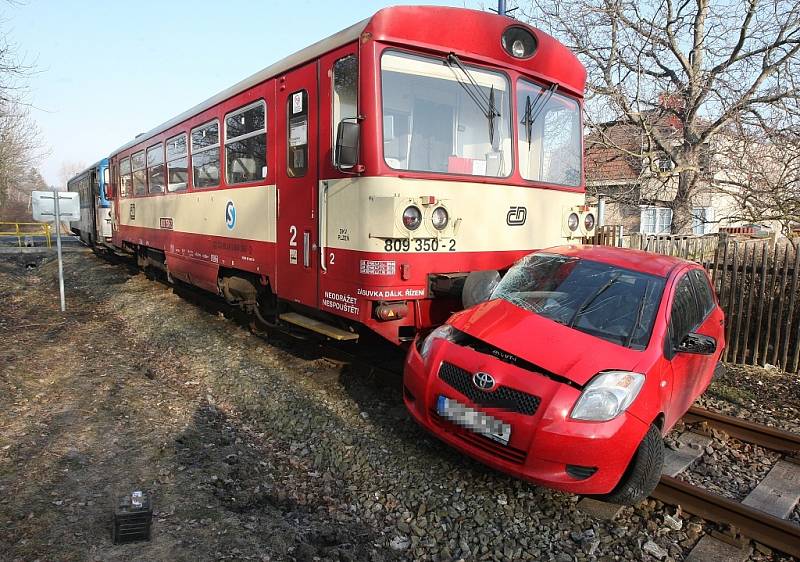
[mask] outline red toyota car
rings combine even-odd
[[[529,254],[509,269],[485,301],[453,315],[448,322],[414,343],[407,358],[404,375],[404,402],[413,417],[437,437],[470,456],[501,471],[543,485],[616,503],[633,504],[648,496],[659,482],[664,456],[662,436],[678,421],[712,380],[724,345],[724,316],[706,272],[697,264],[680,259],[632,250],[594,246],[564,246]]]

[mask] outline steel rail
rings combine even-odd
[[[697,423],[704,423],[725,433],[734,438],[772,450],[791,455],[800,453],[800,435],[701,408],[692,406],[683,418],[683,422],[688,424]]]
[[[682,510],[709,521],[733,526],[745,536],[770,547],[795,557],[800,557],[800,526],[790,521],[782,519],[690,484],[673,477],[662,475],[659,485],[651,496],[656,499],[668,504],[680,506]]]

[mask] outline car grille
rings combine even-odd
[[[439,371],[439,378],[476,404],[488,407],[502,408],[512,412],[528,415],[534,415],[540,405],[540,397],[505,386],[498,386],[496,390],[488,391],[481,390],[472,383],[472,374],[467,371],[448,362],[443,362]]]
[[[526,451],[509,446],[505,446],[487,437],[470,431],[440,416],[435,409],[431,409],[430,412],[431,419],[440,426],[445,427],[451,433],[461,440],[473,446],[491,454],[503,460],[516,464],[524,464],[527,456]]]

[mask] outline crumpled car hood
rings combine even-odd
[[[448,322],[453,327],[495,347],[583,386],[598,372],[606,370],[634,370],[642,358],[642,352],[629,349],[558,323],[523,309],[501,299],[494,299],[455,314]]]

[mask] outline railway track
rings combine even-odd
[[[679,479],[675,476],[663,475],[652,497],[665,503],[681,507],[683,511],[728,527],[728,532],[713,535],[718,539],[739,546],[745,545],[748,539],[752,539],[781,552],[800,558],[800,526],[794,523],[742,502],[735,501]],[[784,453],[786,461],[800,465],[800,435],[780,430],[693,406],[683,418],[684,424],[700,426],[695,431],[701,434],[710,434],[712,429],[723,432],[729,436],[764,448]]]
[[[800,559],[800,525],[773,515],[744,503],[735,501],[679,479],[674,475],[664,474],[652,497],[664,503],[680,507],[682,511],[727,527],[728,533],[714,533],[715,538],[743,548],[750,539]],[[297,330],[271,326],[255,327],[251,318],[219,297],[184,284],[171,285],[157,275],[153,278],[172,288],[182,297],[213,313],[227,312],[227,316],[243,326],[249,327],[255,334],[272,343],[276,343],[273,336],[278,335],[284,338],[279,344],[291,346],[298,354],[325,359],[341,368],[350,366],[391,380],[402,375],[401,354],[387,354],[388,349],[378,344],[378,352],[370,354],[364,352],[364,345],[349,343],[331,343],[319,338],[299,336]],[[683,423],[694,428],[693,432],[711,436],[714,430],[748,443],[783,453],[788,462],[800,464],[800,435],[693,406],[682,419]],[[116,254],[110,261],[124,264],[131,270],[137,270],[134,260]]]

